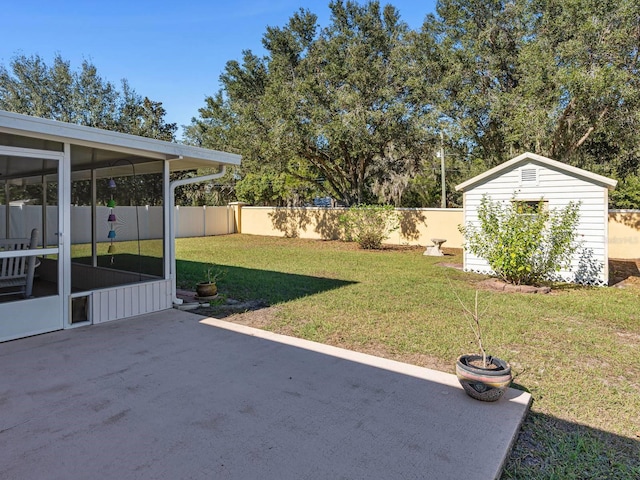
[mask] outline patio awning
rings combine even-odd
[[[15,147],[61,152],[65,143],[71,144],[71,161],[72,179],[77,180],[89,177],[90,170],[96,170],[98,177],[128,175],[131,171],[131,164],[136,165],[137,174],[162,172],[162,161],[168,160],[171,171],[191,170],[201,168],[219,169],[223,165],[239,165],[241,160],[240,155],[158,140],[100,129],[8,112],[0,110],[0,144]],[[46,165],[32,172],[28,171],[28,166],[18,158],[13,159],[6,154],[0,167],[0,180],[46,175]]]

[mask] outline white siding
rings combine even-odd
[[[91,306],[93,323],[95,324],[163,310],[171,308],[172,304],[170,279],[150,282],[120,286],[112,288],[97,290],[91,293],[92,299]]]
[[[60,297],[56,295],[51,296],[36,298],[4,303],[0,304],[0,342],[21,338],[28,336],[59,330],[63,328],[62,318],[60,312]]]
[[[550,168],[532,160],[490,178],[464,193],[464,223],[478,225],[477,210],[484,193],[493,200],[507,202],[514,198],[524,200],[546,200],[550,209],[561,209],[567,206],[570,201],[580,201],[580,217],[577,229],[579,241],[584,249],[590,249],[593,253],[592,259],[602,267],[599,277],[590,279],[591,283],[606,284],[608,279],[607,236],[608,223],[607,200],[607,189],[590,181],[563,171]],[[464,270],[490,274],[490,268],[486,261],[477,257],[465,250],[464,257]],[[569,270],[558,272],[564,280],[572,281],[580,259],[576,255]],[[535,169],[537,173],[537,181],[521,182],[521,168],[528,169]]]

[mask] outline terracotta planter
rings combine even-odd
[[[202,282],[197,284],[196,292],[198,297],[201,298],[214,297],[217,293],[217,287],[216,283]]]
[[[459,381],[467,394],[476,399],[489,402],[496,401],[501,398],[511,383],[512,378],[510,365],[506,362],[495,357],[487,356],[487,359],[491,366],[490,368],[484,368],[473,365],[471,363],[478,360],[482,361],[482,355],[474,354],[462,355],[457,359],[456,366],[456,373]]]

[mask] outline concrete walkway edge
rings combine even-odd
[[[463,390],[455,375],[431,369],[371,355],[308,340],[289,336],[209,317],[199,321],[203,324],[295,347],[389,371],[422,379]],[[529,393],[510,387],[499,402],[507,402],[519,405],[522,409],[522,413],[517,423],[508,426],[512,428],[511,439],[497,470],[494,478],[499,479],[509,454],[518,436],[522,423],[526,417],[533,399]]]

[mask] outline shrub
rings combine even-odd
[[[400,224],[399,215],[395,210],[393,206],[387,205],[382,206],[378,205],[366,205],[362,204],[348,209],[345,213],[340,216],[340,222],[344,229],[346,241],[356,241],[364,249],[380,249],[384,240],[388,239],[391,233],[399,228]]]
[[[571,202],[561,210],[550,210],[545,208],[542,201],[534,208],[514,199],[510,202],[492,202],[485,194],[478,209],[479,226],[469,225],[458,227],[465,238],[465,248],[478,257],[485,259],[497,276],[508,283],[534,285],[543,280],[552,279],[553,273],[569,266],[573,255],[579,247],[576,241],[577,234],[576,230],[579,218],[579,203]]]

